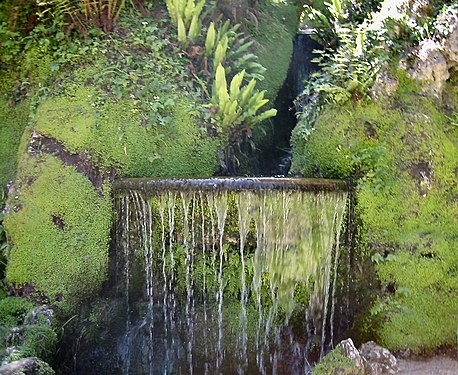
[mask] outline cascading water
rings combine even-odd
[[[125,318],[116,346],[116,367],[124,374],[301,374],[307,372],[310,355],[320,356],[332,341],[336,298],[336,276],[339,259],[339,240],[347,199],[347,189],[344,182],[295,179],[265,179],[159,180],[121,180],[114,184],[115,200],[118,217],[116,231],[116,262],[117,298],[124,307],[119,309],[121,319]]]

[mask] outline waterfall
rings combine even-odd
[[[116,295],[124,304],[126,322],[117,342],[117,357],[124,374],[246,374],[304,374],[307,370],[307,359],[313,351],[319,355],[334,337],[337,272],[340,255],[339,240],[348,194],[344,183],[337,181],[262,178],[256,179],[169,180],[122,180],[114,184],[115,198],[118,218],[116,226],[116,270]]]

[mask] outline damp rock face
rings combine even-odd
[[[414,54],[417,59],[413,66],[408,70],[408,74],[414,79],[424,82],[423,91],[433,98],[440,100],[446,83],[450,76],[449,71],[449,67],[446,58],[443,53],[443,47],[438,43],[431,40],[425,40],[420,45]]]

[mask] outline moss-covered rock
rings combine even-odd
[[[60,298],[64,295],[70,299],[76,299],[98,289],[106,274],[109,234],[111,222],[111,208],[110,191],[108,186],[103,189],[103,193],[98,193],[87,178],[76,171],[74,167],[64,165],[62,161],[50,155],[44,155],[36,158],[27,158],[22,167],[16,193],[17,198],[10,201],[10,212],[5,221],[12,247],[9,258],[7,277],[10,282],[19,285],[31,283],[39,290],[44,292],[54,300]]]
[[[255,53],[259,58],[260,63],[266,68],[265,79],[258,84],[258,89],[267,90],[266,97],[273,102],[275,99],[286,78],[293,50],[293,40],[297,32],[298,24],[297,7],[287,3],[277,3],[265,2],[261,8],[261,16],[257,19],[252,21],[251,26],[251,31],[259,45]]]
[[[16,106],[10,105],[7,100],[2,98],[0,101],[0,163],[0,188],[3,188],[8,182],[14,178],[17,166],[17,157],[20,140],[25,128],[28,124],[29,110],[29,103],[22,103]]]
[[[330,352],[314,367],[312,371],[312,375],[362,375],[364,371],[360,368],[356,367],[354,363],[347,357],[343,355],[340,348],[336,348]]]
[[[455,343],[458,311],[458,286],[456,272],[458,265],[458,254],[456,250],[456,228],[458,224],[458,188],[456,182],[458,166],[458,140],[456,131],[444,109],[438,107],[430,100],[407,88],[414,86],[412,81],[409,86],[400,85],[396,97],[390,100],[328,107],[319,117],[309,141],[296,137],[293,172],[309,176],[317,174],[327,177],[359,177],[356,192],[356,212],[361,222],[359,248],[371,256],[382,286],[379,302],[372,308],[369,320],[376,324],[379,343],[391,349],[397,350],[408,347],[417,352]],[[457,109],[456,97],[449,92],[449,102]]]

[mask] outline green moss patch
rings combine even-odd
[[[266,96],[272,103],[275,99],[286,78],[293,49],[293,39],[297,32],[298,22],[296,7],[280,3],[277,4],[272,3],[263,5],[262,14],[257,23],[251,25],[251,31],[259,45],[255,53],[259,57],[259,61],[266,69],[264,81],[259,82],[257,86],[259,90],[267,90]]]
[[[48,99],[38,108],[36,130],[45,136],[59,140],[70,153],[83,153],[89,155],[93,163],[105,168],[114,167],[121,176],[137,177],[154,176],[182,177],[211,175],[217,170],[216,153],[218,143],[208,138],[201,130],[192,111],[192,104],[184,98],[175,103],[173,114],[171,112],[171,123],[162,127],[141,126],[140,110],[134,100],[96,102],[103,95],[94,89],[80,88],[72,95]]]
[[[340,348],[336,348],[330,352],[314,367],[312,371],[312,375],[362,375],[363,370],[356,367],[350,359],[342,355]]]
[[[111,222],[111,206],[108,188],[104,192],[104,197],[100,197],[86,177],[76,172],[73,167],[65,167],[62,162],[50,156],[43,156],[23,167],[27,169],[21,171],[24,177],[17,192],[17,199],[13,200],[10,213],[4,221],[13,245],[10,251],[7,275],[9,282],[18,285],[31,283],[54,301],[64,296],[70,305],[77,299],[94,293],[100,286],[106,275],[109,234]],[[35,180],[29,185],[31,179]]]
[[[9,105],[6,99],[0,99],[0,174],[0,187],[5,186],[8,181],[13,179],[15,175],[17,166],[17,159],[18,149],[21,137],[28,122],[29,111],[27,102],[14,107]]]
[[[382,286],[382,292],[368,319],[376,327],[377,341],[390,349],[399,350],[407,347],[417,352],[432,350],[440,346],[455,344],[458,321],[458,284],[457,280],[458,254],[456,247],[458,220],[458,187],[456,183],[458,167],[458,153],[457,140],[448,125],[450,120],[442,110],[429,100],[403,86],[398,92],[394,101],[329,107],[319,116],[311,137],[306,140],[296,135],[293,171],[306,176],[318,175],[341,178],[352,177],[357,179],[356,212],[361,222],[358,241],[360,251],[371,256]]]

